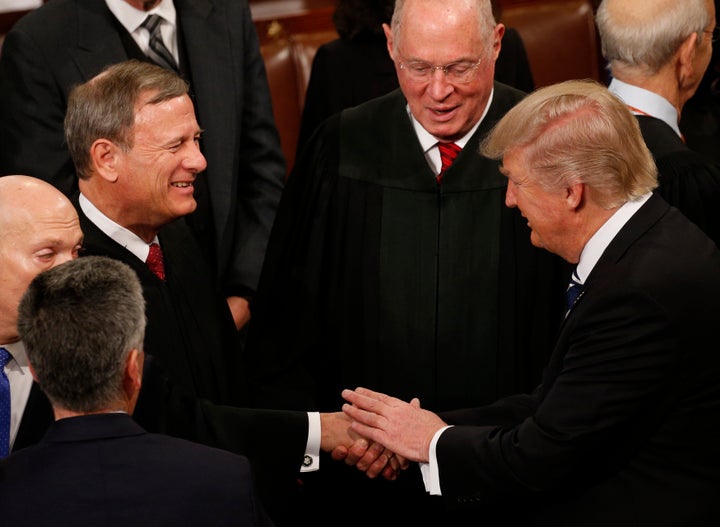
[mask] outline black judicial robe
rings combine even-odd
[[[307,441],[308,421],[306,412],[264,410],[250,407],[240,361],[241,348],[231,315],[217,284],[211,278],[214,274],[201,253],[190,230],[182,219],[163,227],[158,234],[164,254],[166,281],[159,280],[140,259],[104,233],[85,216],[74,198],[84,236],[83,255],[100,255],[116,259],[130,266],[137,274],[142,285],[148,322],[144,341],[145,361],[142,386],[133,418],[149,432],[162,433],[221,448],[247,456],[253,464],[259,493],[268,512],[279,525],[288,503],[296,491],[296,478],[302,462]]]
[[[680,138],[671,127],[661,120],[653,117],[641,115],[637,117],[645,143],[655,159],[658,170],[658,187],[655,191],[669,203],[677,208],[689,219],[701,228],[720,248],[720,164],[701,153],[691,150]]]
[[[330,118],[314,134],[289,179],[272,232],[258,293],[253,304],[246,356],[256,404],[292,408],[340,409],[342,389],[364,386],[403,398],[419,397],[424,407],[437,410],[488,403],[502,395],[531,389],[538,382],[562,313],[560,305],[566,282],[565,266],[556,256],[531,246],[528,226],[517,210],[504,206],[506,178],[498,172],[498,163],[478,155],[478,143],[496,121],[525,94],[498,82],[488,114],[438,186],[411,125],[402,93],[397,90]]]

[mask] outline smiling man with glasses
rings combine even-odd
[[[696,92],[711,60],[713,43],[719,32],[716,26],[716,12],[713,0],[604,0],[598,8],[596,19],[603,51],[613,78],[608,89],[625,102],[637,118],[645,141],[655,159],[660,174],[657,192],[699,226],[720,246],[720,168],[716,162],[689,148],[686,144],[679,123],[684,105]]]
[[[248,335],[248,377],[257,383],[258,404],[274,407],[340,408],[342,387],[364,385],[405,397],[418,396],[425,406],[437,410],[486,402],[516,389],[530,389],[540,372],[563,310],[562,303],[567,275],[556,258],[530,245],[527,222],[516,210],[504,207],[506,179],[499,171],[497,161],[482,157],[478,151],[479,140],[526,94],[494,81],[495,65],[505,28],[494,20],[489,0],[398,0],[390,25],[384,27],[389,53],[395,64],[400,89],[342,112],[324,122],[302,150],[288,181],[271,237]],[[439,499],[416,492],[422,481],[416,467],[387,482],[349,476],[327,463],[328,473],[304,476],[307,499],[318,498],[318,506],[308,505],[322,519],[345,525],[450,525],[469,520],[447,516]],[[381,516],[372,507],[347,514],[347,499],[355,503],[393,503]]]

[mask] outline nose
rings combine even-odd
[[[513,208],[517,206],[516,193],[516,189],[514,184],[512,181],[508,181],[507,189],[506,190],[505,205],[509,208]]]
[[[433,99],[438,100],[443,100],[454,90],[454,86],[450,83],[444,70],[439,68],[433,70],[429,81],[428,90]]]
[[[183,163],[185,168],[196,173],[204,171],[207,166],[207,162],[204,156],[200,150],[199,144],[196,142],[190,146],[190,150]]]

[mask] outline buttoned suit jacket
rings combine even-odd
[[[234,0],[174,0],[178,19],[181,63],[188,67],[198,121],[205,132],[201,146],[208,163],[206,174],[215,234],[214,243],[204,230],[198,238],[217,254],[217,266],[225,294],[251,294],[257,283],[267,241],[286,172],[271,106],[269,90],[257,36],[247,2]],[[0,66],[0,174],[26,173],[47,180],[70,196],[77,187],[74,171],[64,140],[63,123],[69,91],[74,85],[87,81],[108,65],[135,57],[145,58],[102,0],[55,0],[28,14],[16,23],[4,41]],[[128,54],[128,41],[135,51]]]
[[[249,457],[255,467],[258,489],[269,513],[274,520],[286,511],[286,504],[295,494],[296,479],[302,463],[308,436],[307,412],[263,410],[246,406],[245,384],[240,363],[240,347],[228,307],[211,278],[212,274],[187,226],[181,219],[162,228],[158,236],[164,254],[166,281],[159,280],[140,259],[105,234],[86,217],[75,200],[84,237],[83,255],[102,255],[124,262],[136,272],[141,282],[146,303],[147,329],[144,343],[145,361],[142,389],[133,416],[147,431],[167,434],[226,449]]]
[[[717,522],[720,487],[720,456],[717,445],[720,440],[720,362],[715,335],[720,319],[720,253],[712,241],[656,194],[620,230],[585,281],[583,292],[564,322],[541,385],[531,394],[509,397],[490,406],[441,414],[447,422],[458,425],[442,433],[437,445],[441,490],[446,500],[455,505],[509,503],[534,517],[530,525],[575,526],[687,525],[704,526]]]
[[[211,525],[220,526],[272,526],[254,489],[252,469],[246,457],[163,435],[147,433],[126,414],[99,414],[63,419],[54,423],[40,443],[16,453],[0,462],[0,503],[4,522],[17,527],[50,525],[103,526]]]

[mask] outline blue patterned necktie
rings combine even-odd
[[[566,300],[567,302],[566,306],[567,310],[566,313],[570,311],[579,297],[581,293],[583,288],[583,284],[581,283],[576,270],[574,270],[572,274],[571,279],[566,292]]]
[[[174,57],[165,45],[162,39],[161,30],[160,31],[162,19],[159,15],[153,14],[147,17],[141,26],[148,30],[149,34],[149,47],[148,54],[151,59],[157,64],[173,71],[178,72],[178,67]]]
[[[10,413],[11,409],[10,402],[10,385],[4,369],[6,365],[12,357],[8,351],[4,348],[0,346],[0,459],[5,457],[9,454],[10,434]]]

